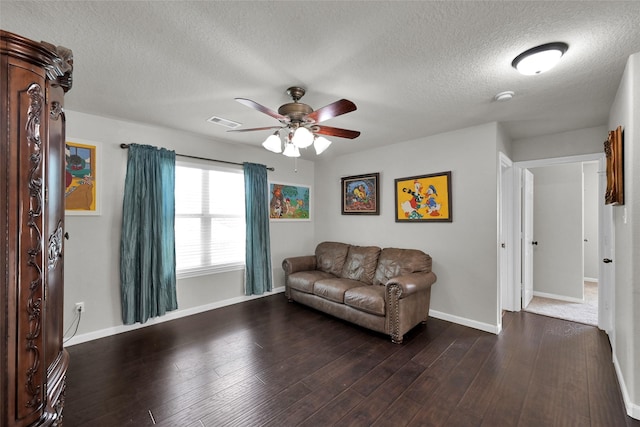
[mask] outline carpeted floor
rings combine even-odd
[[[548,316],[572,321],[597,326],[598,320],[598,284],[594,282],[584,282],[585,303],[575,303],[545,298],[534,296],[531,302],[525,309],[526,311]]]

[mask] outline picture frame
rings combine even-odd
[[[395,179],[395,222],[452,222],[452,202],[451,171]]]
[[[100,164],[100,145],[96,142],[73,138],[67,138],[65,142],[65,215],[100,215]]]
[[[379,215],[379,173],[370,173],[368,174],[356,175],[341,178],[341,203],[342,215]]]
[[[623,134],[622,127],[618,126],[615,130],[609,131],[608,138],[604,143],[604,149],[606,157],[606,171],[607,183],[605,195],[605,204],[620,205],[624,205],[624,171],[623,166],[624,162],[623,153]]]
[[[278,222],[289,221],[311,221],[311,190],[310,186],[296,184],[273,182],[269,182],[269,217],[270,221]]]

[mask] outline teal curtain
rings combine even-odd
[[[259,295],[272,290],[272,279],[271,256],[269,226],[267,166],[251,163],[244,163],[245,202],[246,222],[246,252],[245,295]]]
[[[175,213],[175,152],[147,145],[129,144],[124,194],[120,262],[122,316],[124,324],[143,323],[150,318],[163,315],[168,311],[177,309],[174,217]]]

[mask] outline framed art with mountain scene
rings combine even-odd
[[[452,208],[451,171],[395,179],[395,222],[452,222]]]

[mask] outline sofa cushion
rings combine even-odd
[[[413,249],[384,248],[381,252],[378,261],[378,263],[373,282],[374,285],[384,285],[390,278],[415,272],[427,272],[431,271],[432,261],[431,256],[419,250]]]
[[[314,283],[318,280],[330,278],[334,277],[332,274],[320,271],[315,270],[313,271],[304,271],[293,273],[288,276],[288,286],[299,291],[307,293],[313,293]]]
[[[332,274],[337,277],[341,276],[342,271],[350,245],[337,242],[321,242],[316,248],[316,253],[315,251],[316,259],[317,269]]]
[[[344,297],[344,303],[347,305],[362,311],[377,315],[384,316],[386,312],[385,305],[385,286],[373,286],[362,286],[353,288],[346,291]]]
[[[369,284],[373,284],[373,279],[377,265],[379,256],[381,249],[376,246],[351,246],[348,251],[347,257],[342,270],[341,277],[359,281]]]
[[[339,303],[344,303],[344,295],[347,290],[357,287],[368,286],[361,282],[353,280],[340,278],[334,278],[332,279],[324,279],[316,281],[313,288],[313,293],[318,296]]]

